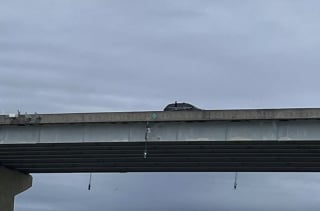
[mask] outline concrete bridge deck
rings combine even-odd
[[[63,173],[86,172],[320,172],[320,109],[265,109],[263,110],[231,110],[181,111],[122,112],[108,113],[58,114],[10,115],[0,115],[0,188],[5,191],[0,191],[0,210],[13,211],[14,196],[31,187],[33,178],[28,173]]]
[[[92,113],[74,114],[42,114],[11,116],[4,115],[0,116],[0,165],[27,173],[76,172],[174,172],[243,171],[253,172],[270,171],[296,171],[320,171],[320,109],[266,109],[262,110],[241,110],[169,111]],[[148,156],[143,158],[146,151]]]
[[[251,109],[229,110],[212,110],[190,111],[157,111],[135,112],[114,112],[92,113],[73,113],[51,114],[31,114],[25,115],[23,114],[14,118],[11,118],[7,115],[0,115],[0,125],[29,124],[75,124],[79,123],[83,124],[88,123],[114,123],[143,122],[147,121],[154,122],[198,121],[207,121],[224,120],[228,121],[247,120],[283,120],[306,119],[320,119],[320,108],[292,108],[290,109]]]

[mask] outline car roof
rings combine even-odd
[[[193,105],[189,103],[184,103],[186,102],[180,103],[177,102],[169,104],[164,108],[164,111],[173,111],[190,110],[202,110]]]

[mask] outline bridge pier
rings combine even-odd
[[[14,209],[14,199],[16,195],[26,190],[32,186],[32,176],[30,175],[21,173],[17,171],[6,169],[8,168],[0,167],[0,210],[3,211],[13,211]]]

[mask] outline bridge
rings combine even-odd
[[[0,172],[0,188],[5,191],[0,193],[0,210],[13,211],[14,195],[29,188],[33,182],[30,173],[114,172],[315,172],[320,171],[320,109],[310,109],[215,110],[183,111],[118,112],[102,113],[89,113],[4,115],[0,115],[0,160],[2,168]]]

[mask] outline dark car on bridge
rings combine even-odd
[[[164,110],[165,111],[190,111],[203,110],[201,109],[200,109],[195,106],[188,103],[183,103],[185,102],[181,103],[176,102],[171,104],[170,104],[165,107]]]

